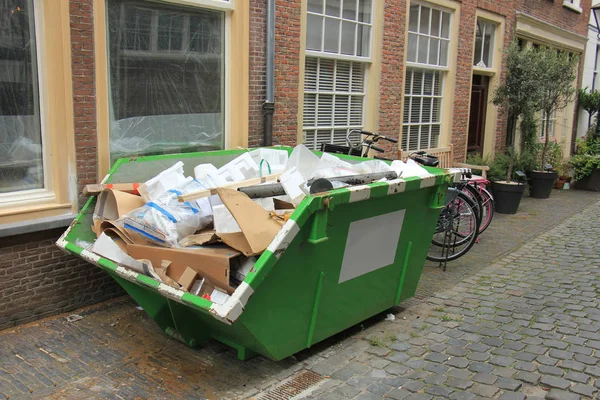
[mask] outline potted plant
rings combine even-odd
[[[492,182],[491,186],[495,203],[495,211],[504,214],[514,214],[517,212],[526,187],[525,184],[515,180],[517,175],[515,167],[519,165],[518,161],[515,156],[513,148],[509,148],[505,154],[497,154],[490,166],[489,177]]]
[[[600,93],[596,90],[592,90],[588,91],[586,87],[585,89],[580,89],[578,93],[579,106],[583,109],[588,113],[588,128],[588,132],[592,126],[592,120],[594,115],[600,111]],[[598,128],[598,126],[595,127]]]
[[[586,190],[600,191],[600,136],[595,134],[595,127],[592,126],[588,132],[587,136],[583,139],[578,140],[576,148],[576,153],[571,159],[570,163],[574,170],[575,188]]]
[[[574,99],[576,91],[573,85],[577,73],[576,69],[578,58],[565,51],[561,51],[543,46],[535,50],[535,58],[539,96],[539,107],[544,114],[542,129],[544,140],[541,150],[539,168],[528,173],[531,197],[542,199],[549,198],[554,183],[558,175],[553,165],[548,163],[550,130],[551,117],[557,112],[567,107]]]
[[[506,49],[504,55],[505,73],[500,84],[494,92],[493,103],[498,106],[503,113],[507,114],[509,122],[507,134],[511,137],[511,142],[514,143],[517,123],[522,116],[521,124],[532,122],[532,118],[526,118],[533,116],[540,99],[536,78],[537,74],[536,53],[532,47],[521,48],[514,40]],[[514,176],[516,155],[514,148],[509,148],[506,154],[497,154],[490,166],[490,178],[497,212],[512,214],[516,213],[526,186],[513,180]]]

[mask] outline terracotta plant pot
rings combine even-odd
[[[542,199],[546,199],[550,197],[551,191],[558,174],[557,172],[534,171],[530,171],[527,175],[528,175],[530,187],[530,196],[534,198]]]
[[[492,188],[495,204],[495,211],[504,214],[513,214],[517,213],[526,185],[514,182],[508,183],[501,181],[494,181],[492,184]]]
[[[559,179],[555,182],[554,187],[555,189],[559,189],[559,190],[563,189],[564,185],[567,181],[565,180]]]

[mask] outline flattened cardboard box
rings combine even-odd
[[[171,261],[168,271],[169,277],[176,281],[180,279],[187,267],[191,268],[201,276],[207,278],[217,286],[222,288],[231,294],[234,290],[230,285],[230,268],[234,259],[242,255],[240,252],[225,246],[200,247],[196,248],[189,247],[184,249],[176,248],[167,248],[135,244],[129,244],[127,247],[128,254],[135,259],[147,259],[151,261],[153,265],[161,266],[163,260]]]

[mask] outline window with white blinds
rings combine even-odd
[[[444,91],[445,76],[449,68],[449,51],[451,39],[451,13],[441,9],[433,8],[423,4],[411,4],[409,19],[409,33],[407,51],[407,62],[401,148],[405,151],[412,151],[439,147],[441,131],[442,111],[441,107]]]
[[[423,149],[435,148],[439,146],[439,138],[441,130],[441,104],[443,96],[443,71],[431,71],[413,68],[408,68],[406,74],[404,108],[403,131],[401,146],[403,150],[413,151]]]
[[[321,143],[329,143],[341,145],[346,145],[345,139],[349,130],[363,128],[363,106],[365,94],[364,75],[364,63],[339,60],[306,57],[305,70],[304,103],[303,126],[305,134],[305,144],[311,149],[319,149]]]
[[[365,98],[365,74],[371,59],[371,39],[373,8],[373,0],[308,0],[307,7],[306,51],[304,97],[303,126],[306,145],[310,148],[319,150],[322,143],[346,145],[346,136],[350,130],[364,128],[363,113]]]

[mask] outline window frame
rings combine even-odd
[[[473,69],[480,72],[493,71],[496,69],[495,64],[497,61],[496,52],[497,34],[500,29],[500,24],[494,21],[481,17],[477,14],[476,21],[476,25],[475,29],[477,33],[477,25],[480,21],[486,24],[493,26],[494,30],[489,48],[490,53],[489,56],[491,59],[490,65],[486,65],[485,67],[480,66],[479,62],[483,62],[484,55],[483,52],[485,48],[485,36],[482,42],[482,49],[480,61],[476,63],[475,57],[477,53],[477,49],[476,34],[475,37],[474,49],[473,58]]]
[[[454,112],[450,94],[454,92],[455,88],[455,84],[454,79],[456,74],[457,64],[456,56],[457,52],[459,24],[460,20],[460,5],[452,1],[444,0],[433,0],[429,1],[413,0],[407,4],[407,28],[405,34],[405,60],[408,60],[408,51],[409,31],[408,26],[410,18],[410,6],[415,5],[423,6],[450,14],[449,29],[448,61],[447,66],[441,66],[405,61],[403,84],[407,85],[407,75],[411,68],[435,72],[439,71],[443,81],[441,86],[442,94],[442,99],[440,105],[440,131],[437,145],[430,148],[441,148],[449,145],[451,140],[452,122],[452,116]],[[409,135],[408,125],[404,123],[405,97],[405,87],[403,87],[403,93],[401,105],[402,117],[400,125],[399,147],[403,141],[404,135]],[[402,152],[407,149],[401,148]]]
[[[71,61],[70,18],[69,9],[67,2],[60,2],[57,6],[52,0],[34,0],[34,25],[36,45],[37,80],[39,96],[39,107],[42,149],[42,166],[44,173],[44,188],[9,192],[0,194],[0,224],[25,223],[29,220],[65,215],[74,212],[77,205],[75,199],[76,183],[71,177],[69,171],[75,171],[74,130]]]
[[[582,13],[583,11],[580,0],[563,0],[563,7],[567,8],[578,13]]]
[[[361,93],[355,92],[342,92],[341,95],[356,96],[362,96],[362,107],[361,125],[353,125],[335,126],[335,103],[332,103],[332,125],[318,126],[318,113],[315,117],[315,125],[307,129],[315,133],[313,139],[315,147],[319,151],[319,142],[317,142],[317,132],[321,130],[331,130],[330,143],[334,140],[334,131],[338,130],[365,129],[373,122],[368,121],[371,110],[366,100],[371,97],[370,92],[373,88],[378,87],[378,81],[369,76],[375,71],[379,52],[374,43],[379,37],[375,23],[382,8],[377,6],[377,0],[372,0],[370,13],[371,19],[368,24],[356,21],[351,21],[362,25],[366,25],[370,27],[368,56],[354,56],[343,54],[339,54],[322,51],[308,50],[306,46],[308,25],[308,14],[324,16],[305,9],[304,16],[303,47],[304,51],[300,61],[302,64],[300,86],[301,99],[299,103],[299,130],[298,143],[307,143],[308,136],[304,124],[304,98],[306,93],[320,95],[320,90],[307,92],[305,84],[306,74],[306,58],[325,59],[332,59],[336,64],[340,61],[354,63],[359,63],[363,65],[363,89]],[[340,17],[332,17],[343,21],[343,8]],[[324,92],[328,94],[335,94],[335,86],[333,92]],[[323,0],[323,7],[326,7],[326,0]],[[352,104],[347,112],[351,112]],[[339,39],[341,42],[341,30]],[[324,37],[324,31],[321,36]]]
[[[224,62],[224,128],[224,149],[248,146],[249,80],[249,47],[250,39],[249,2],[237,0],[159,0],[156,4],[178,5],[184,7],[204,8],[224,12],[224,34],[225,38],[223,42]],[[96,88],[96,93],[98,152],[98,180],[103,181],[110,168],[110,127],[109,103],[110,99],[107,24],[107,0],[94,0],[94,28]]]

